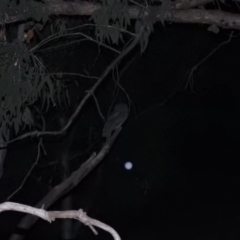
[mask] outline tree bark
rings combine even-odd
[[[240,29],[240,14],[235,14],[226,12],[219,10],[214,10],[194,9],[192,8],[212,1],[207,0],[196,0],[192,1],[186,0],[183,1],[177,0],[165,14],[164,19],[170,22],[187,23],[210,24],[208,25],[214,24],[220,27],[231,29]],[[62,2],[59,0],[47,0],[45,5],[43,7],[43,11],[50,15],[63,15],[72,16],[76,15],[81,16],[89,16],[96,10],[101,8],[101,5],[97,3],[87,2]],[[27,20],[27,18],[32,18],[31,13],[29,9],[29,16],[25,17],[20,13],[11,16],[9,15],[4,19],[5,23],[9,23],[14,22]],[[138,17],[141,7],[135,5],[131,5],[128,7],[128,11],[130,18],[134,19]],[[151,11],[157,12],[156,11],[160,10],[158,6],[154,7],[150,7]],[[149,15],[149,12],[145,10],[145,15]],[[155,18],[160,20],[160,14]],[[3,21],[0,21],[0,24],[3,24]]]

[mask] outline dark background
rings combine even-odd
[[[239,42],[240,36],[235,33],[230,43],[224,45],[203,63],[193,75],[193,89],[180,87],[186,84],[189,70],[205,57],[216,47],[229,38],[230,31],[221,30],[217,35],[206,30],[207,26],[176,24],[167,25],[163,28],[160,24],[156,24],[146,52],[139,56],[139,49],[125,59],[126,63],[134,56],[135,60],[121,76],[120,82],[132,101],[130,116],[113,148],[104,161],[76,188],[72,192],[74,209],[84,208],[90,216],[106,223],[115,228],[123,239],[157,239],[231,240],[240,238],[240,193],[239,137],[240,132],[239,97],[240,88],[239,83],[239,55],[240,51]],[[33,140],[15,144],[10,149],[7,157],[4,176],[0,184],[0,201],[4,202],[9,195],[17,188],[34,160],[36,153],[36,144]],[[34,206],[51,187],[50,179],[57,174],[48,161],[52,162],[62,153],[59,147],[48,141],[49,151],[49,159],[43,159],[24,187],[11,201],[27,204]],[[66,71],[73,72],[85,63],[87,65],[96,56],[98,49],[86,44],[84,47],[78,46],[64,57],[48,56],[48,60]],[[27,234],[27,239],[61,239],[62,219],[50,224],[40,220]],[[17,223],[25,215],[21,213],[5,212],[0,214],[1,240],[7,239],[16,229]],[[110,104],[109,97],[113,98],[117,86],[110,75],[98,92],[99,102],[106,114]],[[113,239],[110,235],[100,230],[98,236],[94,236],[90,229],[74,222],[75,239]],[[93,71],[97,76],[111,60],[111,56],[104,51],[98,58]],[[83,136],[80,140],[76,137],[72,151],[77,152],[77,143],[83,143],[88,133],[82,130],[89,118],[80,118],[81,125],[74,130]],[[95,110],[91,122],[97,134],[103,123],[96,111],[93,101],[89,106]],[[124,169],[124,164],[127,160],[133,163],[133,169],[129,171]],[[120,90],[117,101],[126,101],[126,95]],[[48,115],[54,124],[56,114],[52,112]],[[61,208],[61,200],[53,206],[52,210]],[[70,163],[73,168],[77,166],[76,160]],[[165,105],[161,103],[171,95]],[[59,179],[54,178],[52,184],[57,183]],[[84,88],[89,88],[85,81]]]

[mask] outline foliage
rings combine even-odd
[[[95,22],[96,26],[95,30],[95,34],[101,43],[102,42],[108,41],[110,43],[118,44],[119,40],[123,41],[122,30],[126,30],[128,25],[130,25],[130,19],[129,15],[127,11],[128,5],[127,1],[123,0],[124,1],[118,0],[104,0],[103,3],[102,8],[101,8],[97,10],[92,14],[91,19]]]
[[[67,89],[62,82],[56,81],[47,73],[42,60],[35,55],[32,51],[27,48],[26,44],[18,40],[14,40],[13,42],[2,44],[0,51],[0,132],[5,138],[9,129],[14,128],[16,134],[18,134],[22,127],[28,126],[31,127],[34,123],[32,113],[32,107],[38,102],[41,106],[40,114],[44,109],[46,112],[51,104],[55,106],[59,104],[63,101],[67,102],[66,99],[69,101]],[[128,0],[103,0],[102,7],[94,12],[89,20],[95,21],[95,35],[98,41],[102,43],[106,41],[111,44],[118,44],[119,40],[123,41],[123,34],[127,29],[130,24],[130,18],[128,12]],[[64,21],[60,20],[55,22],[55,26],[49,21],[49,17],[43,10],[43,3],[29,0],[0,0],[1,7],[0,12],[0,17],[4,19],[17,13],[27,19],[31,18],[31,24],[35,26],[35,30],[43,28],[48,21],[53,32],[57,32],[58,37],[66,35],[66,25]],[[142,25],[145,25],[143,33],[139,41],[143,53],[148,43],[149,36],[153,29],[152,22],[143,15],[136,20],[135,29],[135,34],[138,34]]]
[[[66,91],[64,86],[60,81],[56,81],[48,74],[46,74],[42,61],[38,58],[26,48],[25,44],[18,40],[3,46],[0,50],[0,107],[0,118],[1,128],[4,136],[6,136],[7,130],[13,126],[16,134],[18,133],[20,128],[23,123],[31,126],[33,124],[32,115],[30,110],[32,105],[38,101],[41,102],[42,109],[48,110],[51,102],[54,105],[61,102],[62,91]]]
[[[10,16],[15,16],[16,12],[17,13],[22,16],[23,16],[24,19],[32,18],[36,22],[41,22],[43,25],[48,21],[49,17],[47,13],[42,10],[43,8],[43,3],[30,0],[11,0],[13,1],[7,0],[0,0],[0,7],[1,5],[0,12],[0,18],[2,19],[6,19]]]
[[[0,133],[5,137],[7,137],[8,129],[13,127],[16,135],[20,131],[21,127],[29,126],[30,128],[34,123],[31,108],[36,102],[40,102],[41,107],[40,113],[43,110],[48,111],[50,104],[61,104],[62,98],[68,96],[64,84],[59,81],[55,81],[50,75],[46,73],[42,60],[29,51],[24,43],[16,39],[12,42],[3,44],[0,49],[0,129],[1,129]],[[0,0],[1,7],[0,16],[4,19],[16,12],[22,15],[27,19],[30,15],[37,29],[44,26],[50,17],[41,10],[44,3],[26,0],[16,1]]]

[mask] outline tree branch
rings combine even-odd
[[[71,176],[64,181],[60,184],[56,186],[41,200],[35,205],[35,208],[41,208],[48,209],[54,203],[64,195],[68,193],[71,190],[85,178],[102,160],[106,155],[115,141],[117,137],[121,131],[121,127],[114,132],[109,141],[105,143],[105,144],[99,153],[96,156],[96,153],[93,153],[88,160],[81,165],[79,169],[72,173]],[[27,215],[22,219],[18,225],[18,228],[22,230],[27,230],[31,228],[36,222],[38,219],[37,217],[29,215]],[[10,238],[10,240],[20,240],[24,238],[24,236],[17,234],[13,234]]]
[[[167,13],[165,19],[169,21],[184,23],[193,23],[210,24],[208,25],[214,24],[220,27],[231,29],[240,29],[240,15],[238,14],[227,13],[219,10],[208,10],[194,9],[190,9],[188,10],[179,10],[174,13],[176,14]]]
[[[165,15],[165,20],[172,22],[189,23],[210,24],[214,24],[220,27],[235,29],[240,29],[240,14],[234,14],[216,10],[188,9],[194,7],[211,2],[212,1],[206,0],[183,0],[181,1],[177,1],[172,7]],[[76,15],[81,16],[89,16],[96,10],[101,8],[101,5],[97,3],[87,2],[64,2],[58,3],[58,1],[49,1],[50,3],[43,5],[43,11],[50,15],[65,15],[72,16]],[[29,15],[30,16],[26,17],[22,14],[12,16],[6,15],[4,22],[0,20],[0,24],[27,20],[27,18],[31,18],[31,13],[29,10]],[[130,18],[134,19],[138,17],[141,9],[139,6],[132,5],[128,7],[128,11]],[[158,7],[151,7],[151,11],[157,11]],[[146,10],[145,15],[147,15],[150,13]]]
[[[96,235],[98,234],[94,227],[93,226],[99,227],[100,228],[108,232],[113,236],[114,240],[121,240],[120,236],[118,234],[113,228],[108,225],[97,220],[91,218],[87,216],[87,214],[81,209],[77,210],[59,211],[47,211],[43,209],[36,208],[21,204],[12,202],[6,202],[1,204],[0,205],[0,212],[7,211],[17,211],[31,214],[35,216],[37,216],[51,223],[53,221],[58,218],[66,219],[75,219],[80,221],[91,228]]]

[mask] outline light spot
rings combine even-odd
[[[130,162],[125,162],[124,167],[126,170],[131,170],[133,166],[134,165]]]

